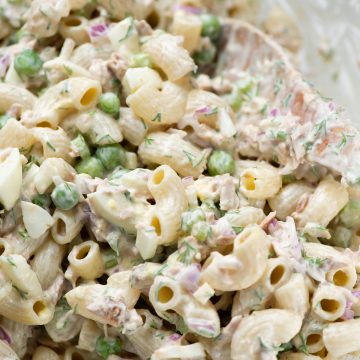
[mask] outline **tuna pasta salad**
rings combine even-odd
[[[347,360],[360,359],[360,136],[341,108],[320,94],[298,72],[284,49],[272,38],[246,22],[226,16],[233,14],[236,1],[221,1],[111,0],[2,0],[0,24],[0,359],[9,360],[171,360]]]

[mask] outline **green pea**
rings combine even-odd
[[[40,57],[37,53],[31,50],[28,49],[23,51],[20,54],[15,57],[14,63],[14,67],[17,73],[20,75],[32,76],[38,73],[42,66],[43,62]]]
[[[51,197],[47,194],[36,194],[32,199],[32,203],[39,206],[43,208],[46,208],[50,206],[51,202]]]
[[[133,68],[144,67],[152,67],[152,62],[149,56],[150,55],[148,55],[144,53],[140,53],[136,54],[131,57],[129,66]]]
[[[90,156],[90,151],[88,146],[84,138],[81,134],[78,134],[78,136],[70,142],[75,151],[79,154],[81,158],[85,158]]]
[[[192,229],[192,228],[197,222],[204,221],[206,219],[204,211],[200,208],[198,207],[196,208],[191,210],[183,213],[182,215],[181,222],[181,229],[186,232],[191,233]]]
[[[80,162],[79,161],[75,167],[75,168],[78,173],[84,173],[89,175],[93,177],[97,177],[102,178],[104,175],[104,166],[103,166],[101,161],[95,157],[89,157],[84,159],[83,158]]]
[[[119,179],[124,175],[129,172],[131,171],[127,169],[120,166],[114,169],[114,170],[108,178],[110,180],[114,180]]]
[[[113,93],[109,92],[101,95],[99,101],[99,108],[106,113],[115,116],[119,113],[120,109],[120,102],[118,96]]]
[[[210,64],[214,61],[216,54],[216,48],[212,45],[210,46],[202,49],[198,51],[195,51],[193,55],[193,58],[197,65],[206,65]]]
[[[3,115],[1,115],[0,118],[0,129],[1,129],[5,126],[7,122],[11,117],[9,115],[5,114]]]
[[[106,359],[111,355],[119,354],[121,352],[122,348],[122,343],[119,338],[107,338],[104,336],[99,336],[96,341],[96,345],[95,347],[96,353],[104,359]]]
[[[354,200],[350,200],[340,213],[339,217],[343,225],[349,228],[351,228],[357,225],[360,225],[360,201]]]
[[[202,24],[202,28],[201,35],[205,37],[205,36],[209,37],[212,41],[216,41],[219,37],[221,32],[221,24],[218,17],[214,15],[210,14],[203,14],[201,17]]]
[[[97,148],[95,155],[101,162],[106,170],[112,170],[118,166],[124,164],[126,159],[126,152],[122,146],[118,144],[110,144],[112,145],[107,145],[100,147]]]
[[[216,151],[213,151],[208,160],[207,166],[209,174],[212,176],[226,174],[226,173],[233,174],[235,170],[235,162],[232,155],[224,151],[218,150],[214,150]]]
[[[56,186],[52,192],[51,197],[56,207],[62,210],[69,210],[76,206],[79,201],[79,194],[74,184],[67,182],[63,182]]]
[[[207,240],[211,235],[211,228],[209,224],[208,225],[205,221],[201,221],[193,225],[192,231],[192,235],[200,241],[203,242]]]

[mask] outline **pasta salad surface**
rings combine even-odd
[[[45,360],[130,359],[238,360],[357,359],[360,355],[360,287],[358,277],[360,269],[360,196],[359,135],[333,101],[321,97],[295,70],[279,45],[249,24],[224,17],[239,12],[251,20],[251,1],[213,1],[10,0],[1,2],[0,99],[0,358]],[[283,31],[268,21],[266,27],[290,52],[299,48],[298,32],[285,21],[290,31]]]

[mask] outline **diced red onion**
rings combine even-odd
[[[102,23],[100,24],[91,25],[88,30],[89,35],[92,42],[95,41],[100,40],[98,39],[106,35],[108,31],[108,27],[106,24]]]
[[[214,323],[206,319],[204,319],[190,318],[187,323],[190,328],[197,330],[200,332],[203,331],[211,333],[213,333],[215,332]]]
[[[276,218],[274,218],[270,221],[269,226],[276,227],[278,222]]]
[[[345,310],[341,318],[345,320],[350,320],[354,318],[354,312],[351,308],[352,306],[352,302],[348,300],[347,299]]]
[[[169,339],[173,341],[178,341],[182,336],[180,334],[174,333],[173,334],[169,336]]]
[[[195,110],[195,115],[199,116],[200,115],[204,115],[209,113],[213,110],[211,106],[205,105],[207,106],[204,106]]]
[[[332,111],[336,110],[335,109],[335,104],[332,102],[331,101],[328,105],[329,109]]]
[[[10,59],[11,59],[9,54],[4,54],[0,59],[0,77],[4,77],[8,68],[8,67],[10,64]]]
[[[187,13],[189,13],[193,14],[198,15],[202,13],[202,9],[190,6],[182,5],[175,5],[174,7],[174,11],[181,10]]]
[[[199,264],[192,264],[192,265],[183,270],[180,275],[180,284],[187,290],[191,292],[193,292],[198,288],[199,284],[200,273],[201,267]]]
[[[10,337],[5,330],[1,327],[0,328],[0,339],[6,341],[9,345],[13,342],[12,341]]]
[[[278,114],[278,109],[274,108],[270,111],[270,115],[274,117],[276,117]]]
[[[360,291],[352,291],[352,295],[353,295],[358,298],[360,298]]]

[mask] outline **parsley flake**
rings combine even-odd
[[[56,152],[56,150],[54,146],[48,141],[47,140],[46,145],[54,152]]]
[[[16,285],[12,284],[12,287],[17,291],[21,298],[26,300],[27,298],[28,300],[27,294],[28,296],[28,292],[22,290],[17,287]]]
[[[161,122],[161,113],[157,113],[155,117],[150,121],[154,122]]]

